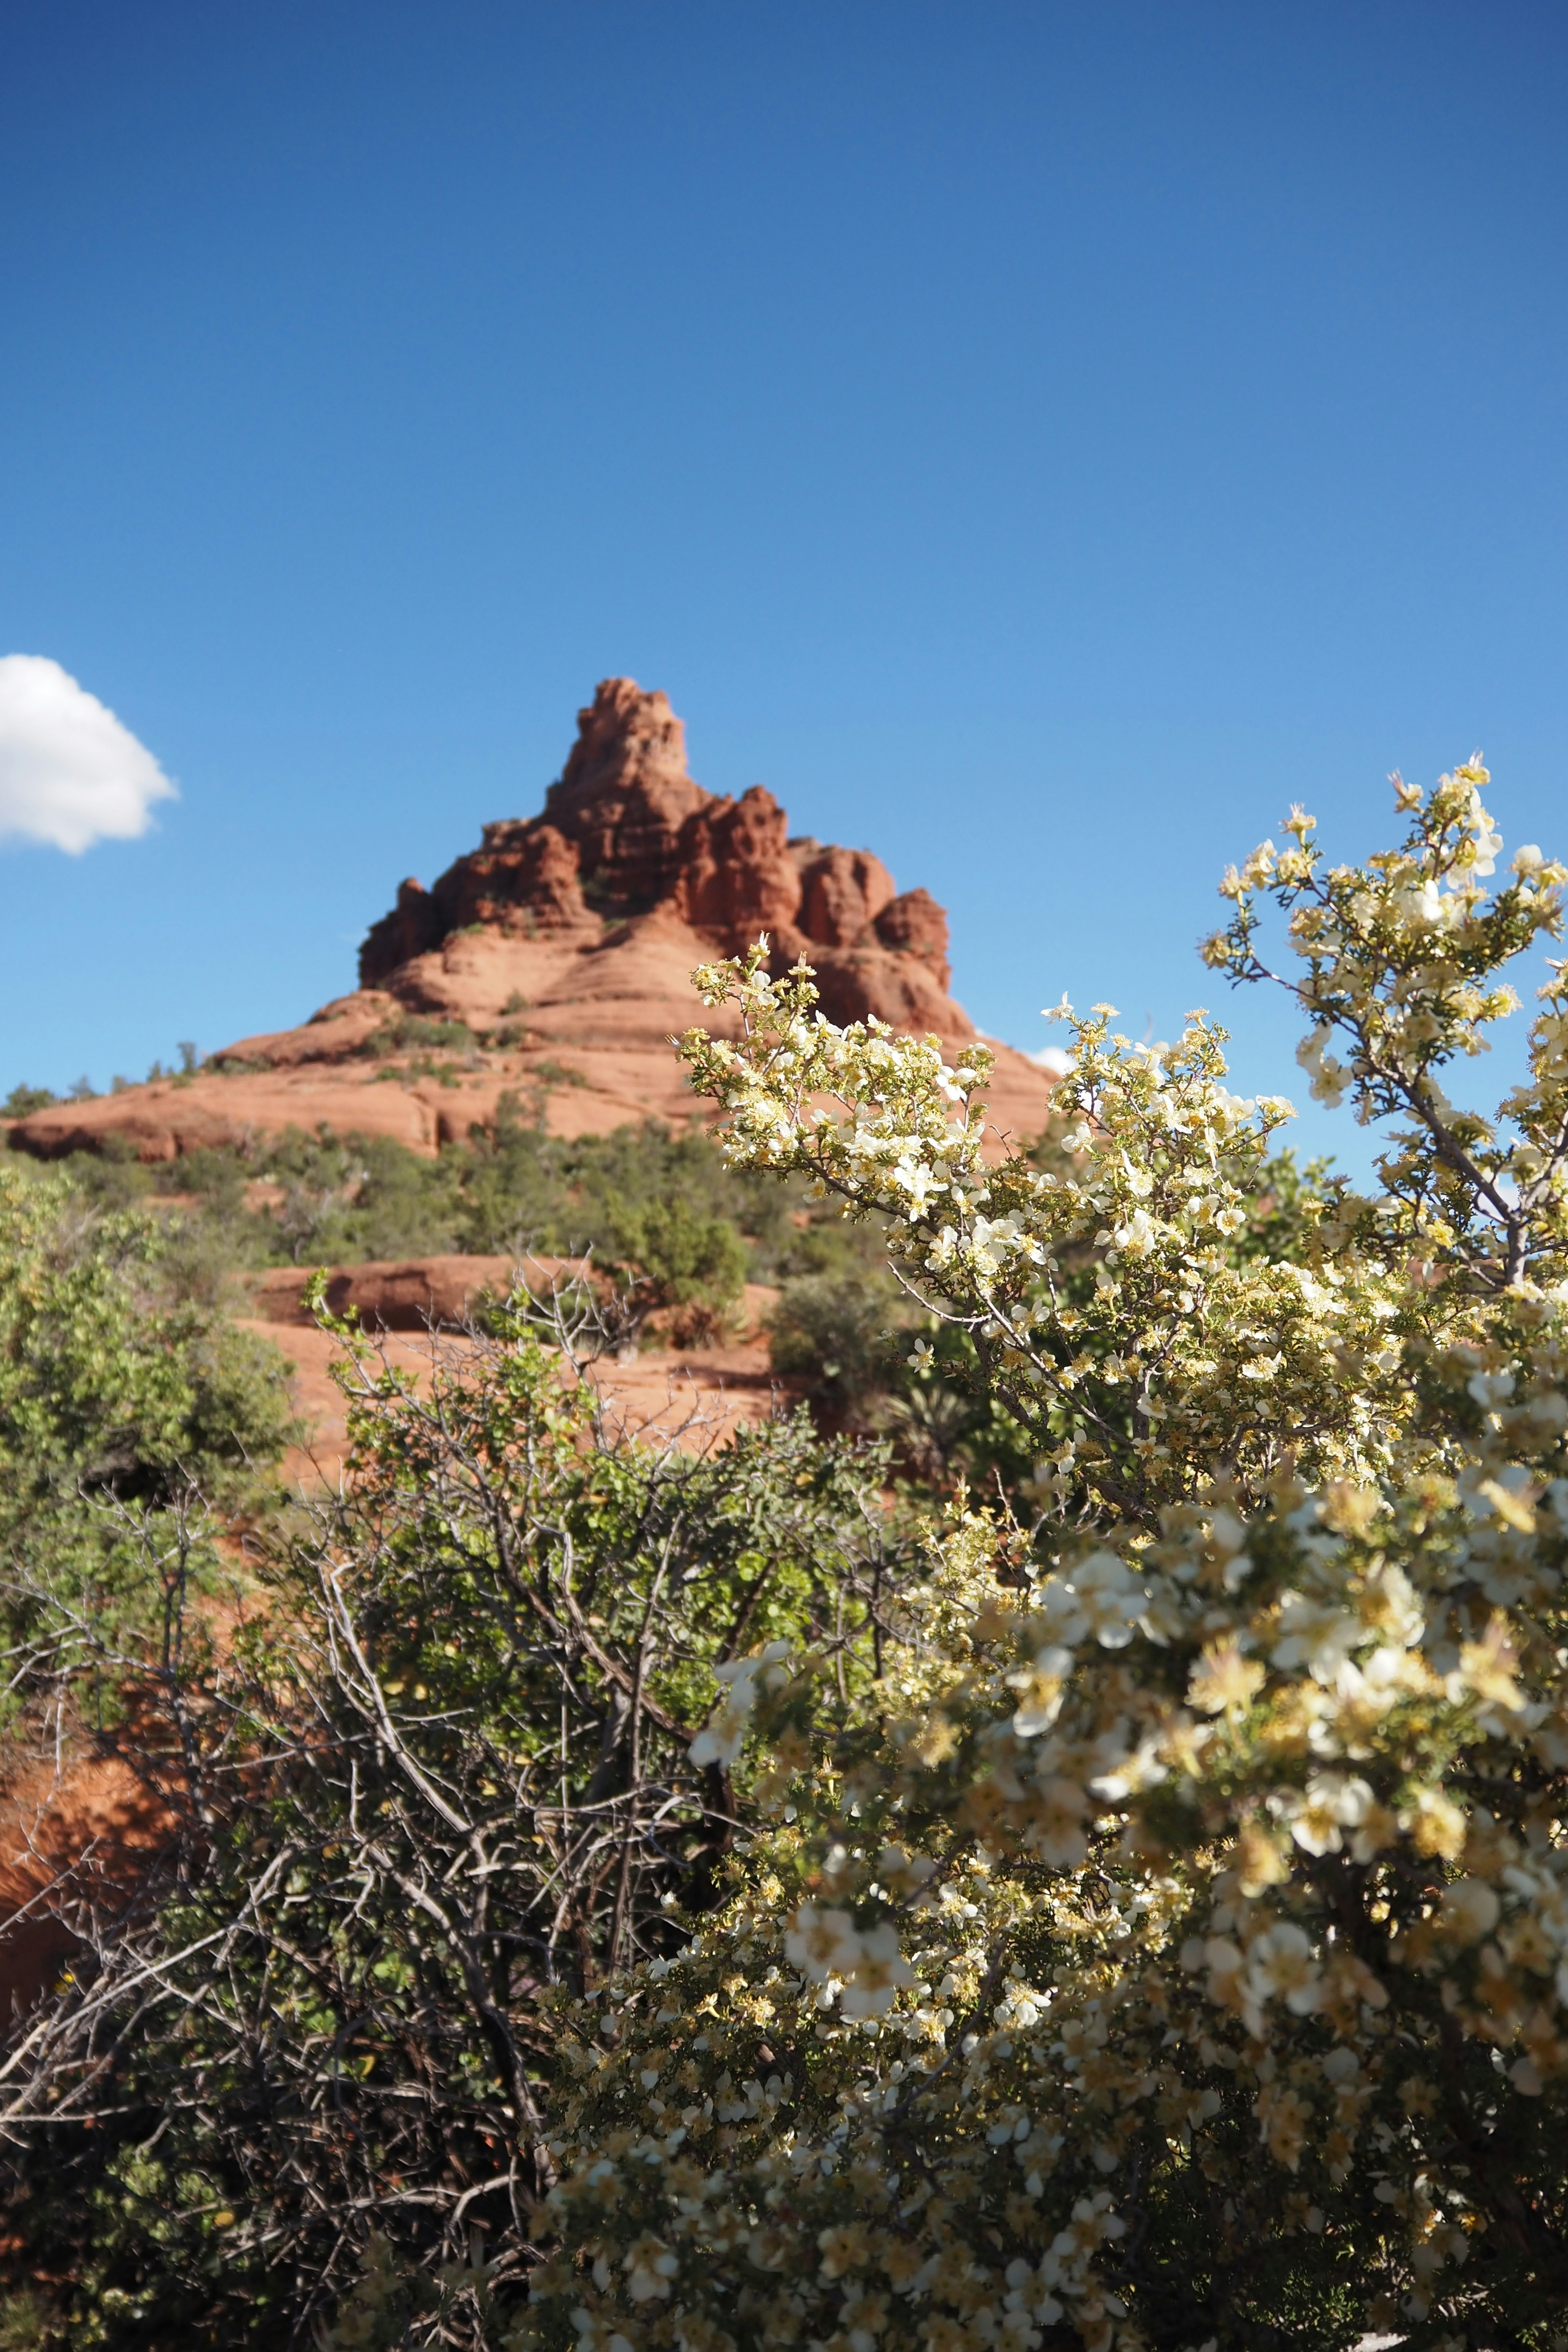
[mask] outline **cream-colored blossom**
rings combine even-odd
[[[691,1742],[689,1752],[693,1765],[717,1763],[728,1769],[738,1758],[757,1698],[759,1682],[776,1678],[790,1646],[787,1642],[774,1641],[752,1656],[713,1666],[714,1678],[727,1687],[727,1695],[709,1722]]]
[[[594,2046],[596,2081],[670,2083],[651,2046],[710,1999],[690,2046],[692,2175],[669,2207],[700,2251],[659,2326],[689,2352],[736,2315],[729,2249],[742,2243],[791,2302],[746,2319],[760,2341],[971,2352],[1060,2327],[1096,2352],[1125,2352],[1164,2325],[1119,2251],[1120,2204],[1158,2236],[1162,2167],[1241,2213],[1269,2263],[1325,2281],[1349,2242],[1396,2330],[1458,2280],[1452,2338],[1500,2324],[1463,2252],[1503,2221],[1485,2173],[1445,2150],[1506,2143],[1542,2212],[1554,2209],[1568,2089],[1568,1876],[1559,1833],[1568,1750],[1568,1475],[1562,1454],[1568,1358],[1568,976],[1554,965],[1531,1035],[1528,1075],[1494,1124],[1446,1096],[1511,1002],[1500,969],[1557,920],[1561,873],[1530,854],[1488,895],[1501,848],[1473,761],[1425,794],[1400,784],[1407,837],[1367,866],[1331,866],[1305,819],[1226,878],[1229,926],[1205,952],[1228,978],[1269,982],[1252,926],[1266,893],[1284,917],[1313,1091],[1394,1127],[1375,1188],[1269,1199],[1264,1171],[1283,1098],[1233,1097],[1207,1018],[1144,1050],[1114,1035],[1110,1007],[1076,1021],[1056,1140],[1028,1158],[984,1124],[984,1056],[945,1066],[936,1043],[823,1021],[795,983],[735,966],[709,976],[741,1014],[744,1044],[688,1043],[742,1165],[786,1170],[894,1223],[897,1270],[931,1311],[971,1335],[981,1381],[1037,1465],[1026,1524],[964,1497],[861,1683],[823,1667],[816,1738],[836,1766],[775,1853],[777,1896],[755,1897],[763,1854],[747,1856],[733,1902],[658,1981],[662,2023],[625,1996],[626,2060]],[[675,2225],[607,2202],[587,2159],[627,2132],[646,2084],[605,2091],[555,2200],[617,2251]],[[763,2057],[738,2005],[787,1961],[811,2063]],[[595,2329],[639,2313],[614,2264],[581,2304]],[[916,1839],[941,1861],[921,1879],[897,1861]]]

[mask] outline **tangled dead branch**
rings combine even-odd
[[[115,1643],[85,1611],[34,1591],[32,1612],[48,1629],[57,1718],[68,1693],[115,1693],[96,1721],[95,1749],[134,1769],[167,1826],[159,1857],[130,1886],[104,1855],[80,1856],[47,1894],[76,1947],[69,1967],[14,2030],[0,2061],[0,2175],[18,2268],[55,2273],[89,2211],[91,2249],[70,2312],[121,2314],[104,2343],[300,2342],[342,2293],[374,2231],[421,2263],[465,2263],[477,2223],[510,2248],[494,2277],[525,2262],[530,2218],[552,2179],[541,2114],[554,1992],[589,1993],[615,1965],[677,1948],[683,1921],[716,1902],[739,1821],[725,1767],[689,1760],[720,1664],[780,1634],[845,1657],[886,1604],[902,1570],[882,1497],[883,1457],[819,1443],[803,1418],[774,1421],[721,1445],[698,1415],[633,1436],[604,1407],[593,1364],[617,1339],[614,1320],[581,1285],[447,1340],[434,1334],[418,1380],[342,1326],[353,1462],[338,1492],[306,1507],[217,1620],[209,1601],[216,1537],[194,1492],[155,1521],[121,1511],[161,1603],[142,1640]]]

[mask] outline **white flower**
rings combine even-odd
[[[890,1172],[890,1181],[895,1183],[908,1195],[910,1207],[918,1210],[923,1207],[930,1197],[946,1192],[948,1186],[937,1179],[931,1169],[923,1165],[913,1164],[907,1159],[900,1161]]]
[[[881,2015],[890,2007],[898,1991],[914,1984],[913,1970],[900,1952],[897,1932],[892,1925],[885,1924],[858,1934],[858,1948],[839,2001],[840,2013],[847,2018],[857,2019]]]
[[[1360,1664],[1347,1659],[1342,1663],[1334,1678],[1334,1688],[1340,1696],[1382,1714],[1393,1706],[1410,1678],[1410,1662],[1405,1650],[1385,1643]]]
[[[1147,1590],[1133,1578],[1118,1554],[1099,1550],[1076,1565],[1073,1577],[1074,1587],[1094,1638],[1105,1648],[1125,1647],[1147,1602]]]
[[[1113,1238],[1118,1248],[1132,1255],[1145,1255],[1158,1237],[1159,1227],[1144,1208],[1139,1205],[1123,1223],[1115,1229]]]
[[[852,1973],[859,1956],[860,1941],[849,1914],[842,1909],[822,1909],[809,1901],[799,1907],[785,1939],[785,1953],[791,1963],[814,1981],[823,1983],[832,1975],[843,1979]]]
[[[1279,1619],[1282,1636],[1272,1653],[1273,1663],[1283,1669],[1305,1664],[1313,1678],[1325,1685],[1333,1682],[1341,1664],[1366,1634],[1360,1617],[1331,1603],[1314,1601],[1299,1593],[1289,1591],[1284,1596]]]
[[[1073,1666],[1072,1652],[1058,1645],[1048,1645],[1037,1651],[1031,1666],[1007,1675],[1005,1683],[1019,1694],[1019,1704],[1011,1720],[1014,1732],[1019,1738],[1032,1738],[1052,1727],[1060,1713],[1065,1678]]]
[[[1168,1775],[1168,1768],[1158,1760],[1159,1738],[1152,1733],[1144,1738],[1137,1748],[1109,1769],[1098,1775],[1088,1784],[1094,1793],[1114,1803],[1163,1781]]]
[[[759,1676],[772,1684],[781,1678],[780,1662],[789,1654],[789,1643],[774,1640],[758,1654],[713,1667],[714,1679],[728,1688],[728,1695],[702,1730],[697,1734],[689,1749],[689,1760],[699,1767],[716,1763],[726,1769],[738,1758],[756,1697]]]
[[[1411,1649],[1422,1640],[1426,1628],[1425,1613],[1416,1592],[1403,1570],[1395,1567],[1386,1567],[1369,1578],[1360,1606],[1364,1625]]]
[[[679,2257],[658,2239],[645,2231],[626,2253],[622,2264],[627,2274],[627,2290],[634,2302],[669,2297],[672,2281],[679,2269]]]
[[[879,1876],[896,1893],[902,1893],[912,1887],[924,1885],[936,1874],[938,1865],[930,1856],[918,1853],[911,1855],[898,1844],[885,1843],[879,1855],[877,1865]]]
[[[1026,1834],[1028,1844],[1046,1863],[1058,1869],[1074,1869],[1083,1861],[1089,1848],[1082,1823],[1089,1808],[1084,1791],[1076,1783],[1058,1775],[1049,1775],[1038,1782],[1033,1814]]]
[[[1343,1846],[1342,1829],[1358,1827],[1365,1819],[1374,1801],[1373,1790],[1363,1780],[1334,1774],[1318,1774],[1309,1780],[1300,1807],[1291,1822],[1291,1836],[1305,1852],[1317,1855],[1340,1852]]]
[[[1330,1024],[1321,1024],[1296,1048],[1296,1057],[1300,1065],[1312,1074],[1316,1074],[1321,1065],[1328,1046],[1332,1040],[1333,1031]]]
[[[1484,1881],[1471,1877],[1458,1880],[1445,1891],[1438,1919],[1443,1930],[1465,1945],[1479,1942],[1496,1927],[1501,1909],[1497,1893]]]
[[[1227,1507],[1222,1507],[1214,1513],[1209,1530],[1209,1541],[1222,1559],[1222,1580],[1226,1592],[1236,1592],[1251,1570],[1253,1563],[1245,1549],[1247,1531],[1242,1522]]]
[[[1051,1633],[1068,1644],[1091,1634],[1104,1648],[1126,1647],[1149,1602],[1146,1589],[1133,1579],[1119,1555],[1100,1549],[1075,1564],[1070,1575],[1057,1573],[1043,1581],[1037,1596]]]
[[[913,1984],[913,1971],[900,1951],[896,1928],[889,1923],[863,1931],[857,1929],[849,1914],[841,1909],[820,1909],[813,1903],[802,1904],[785,1939],[786,1957],[812,1980],[829,1988],[836,1979],[841,1986],[840,2013],[852,2020],[885,2014],[899,1991]]]
[[[1124,1148],[1120,1154],[1121,1163],[1128,1190],[1136,1200],[1146,1199],[1153,1188],[1153,1178],[1147,1171],[1134,1167]]]
[[[1435,880],[1429,877],[1418,885],[1412,885],[1397,893],[1397,905],[1406,921],[1416,929],[1440,928],[1446,920],[1446,909]]]
[[[1281,1995],[1292,2014],[1309,2015],[1321,2004],[1321,1979],[1310,1942],[1304,1931],[1293,1922],[1280,1921],[1253,1940],[1247,1953],[1247,1990],[1258,2002]]]
[[[995,1274],[1005,1259],[1020,1244],[1019,1222],[1016,1213],[1009,1213],[994,1221],[977,1214],[974,1219],[969,1243],[976,1264],[982,1274]]]
[[[1071,1644],[1081,1640],[1088,1630],[1088,1619],[1079,1602],[1075,1588],[1066,1576],[1057,1573],[1044,1580],[1037,1589],[1035,1597],[1037,1608],[1043,1621],[1043,1630],[1058,1641]]]
[[[1477,836],[1478,856],[1472,870],[1479,877],[1490,877],[1494,871],[1496,857],[1503,848],[1503,836],[1496,830]]]
[[[727,1769],[739,1757],[755,1696],[754,1683],[749,1679],[735,1688],[690,1743],[689,1753],[690,1762],[700,1767],[715,1763]]]

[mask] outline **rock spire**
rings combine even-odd
[[[592,940],[615,924],[661,913],[682,922],[720,952],[738,953],[765,930],[779,971],[803,954],[816,967],[824,1010],[839,1021],[876,1014],[901,1028],[933,1029],[956,1040],[973,1032],[950,998],[946,914],[923,888],[901,894],[876,856],[789,835],[786,813],[760,783],[735,799],[707,792],[687,772],[684,729],[664,695],[616,677],[599,685],[593,704],[579,713],[577,739],[540,815],[487,824],[479,848],[458,858],[428,890],[413,879],[402,884],[395,908],[372,928],[360,955],[362,985],[384,986],[401,967],[476,923],[515,935]]]

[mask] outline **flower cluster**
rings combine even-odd
[[[1245,1494],[1260,1494],[1285,1453],[1322,1478],[1378,1475],[1411,1423],[1401,1339],[1431,1319],[1432,1294],[1365,1239],[1363,1206],[1340,1190],[1304,1202],[1302,1247],[1285,1257],[1247,1248],[1247,1229],[1268,1186],[1272,1139],[1292,1113],[1282,1098],[1239,1099],[1225,1087],[1221,1035],[1198,1013],[1173,1045],[1143,1048],[1110,1033],[1109,1006],[1075,1024],[1076,1045],[1047,1152],[1015,1150],[984,1120],[984,1052],[948,1072],[935,1042],[895,1038],[876,1022],[840,1030],[815,1013],[808,977],[769,978],[759,950],[745,963],[708,968],[698,976],[710,1000],[731,994],[743,1018],[738,1046],[695,1033],[684,1047],[697,1084],[724,1106],[726,1150],[743,1166],[804,1171],[855,1216],[878,1210],[890,1221],[894,1266],[930,1316],[970,1333],[993,1393],[1037,1448],[1037,1493],[1043,1508],[1071,1517],[1083,1502],[1142,1519],[1194,1490],[1194,1465],[1224,1460]],[[1358,1406],[1345,1411],[1346,1364],[1355,1366]]]
[[[874,1927],[857,1927],[848,1911],[834,1908],[820,1910],[809,1901],[799,1907],[784,1942],[786,1958],[807,1979],[820,1987],[817,2004],[826,2009],[838,1995],[840,2015],[856,2019],[882,2015],[890,2006],[897,1992],[913,1984],[912,1969],[901,1955],[896,1927],[889,1922]]]
[[[1512,881],[1491,897],[1485,887],[1504,845],[1479,795],[1490,780],[1478,755],[1426,796],[1394,776],[1395,799],[1412,821],[1403,845],[1358,867],[1326,869],[1310,839],[1316,821],[1297,808],[1286,825],[1296,845],[1279,854],[1268,841],[1221,885],[1236,909],[1230,925],[1205,942],[1205,961],[1235,980],[1264,980],[1288,986],[1313,1026],[1298,1052],[1315,1097],[1334,1105],[1350,1092],[1359,1118],[1402,1116],[1411,1122],[1384,1160],[1384,1221],[1400,1241],[1461,1256],[1471,1271],[1506,1286],[1540,1256],[1559,1255],[1564,1108],[1568,1108],[1568,1069],[1563,1066],[1563,998],[1561,967],[1539,993],[1548,1008],[1531,1030],[1531,1080],[1505,1104],[1500,1122],[1454,1110],[1435,1074],[1450,1061],[1486,1051],[1485,1027],[1519,1008],[1518,995],[1497,974],[1543,933],[1557,935],[1567,869],[1528,844],[1511,860]],[[1292,982],[1273,971],[1258,953],[1259,897],[1267,892],[1289,918],[1289,945],[1307,970]]]
[[[771,982],[758,956],[700,976],[743,1013],[742,1042],[687,1041],[696,1082],[721,1100],[741,1165],[809,1171],[854,1213],[890,1215],[896,1265],[929,1310],[970,1330],[995,1392],[1040,1441],[1031,1522],[959,1503],[888,1626],[879,1682],[846,1714],[819,1662],[734,1671],[749,1694],[737,1731],[771,1754],[763,1818],[727,1906],[672,1960],[616,1980],[574,2040],[528,2345],[714,2352],[781,2346],[1240,2350],[1289,2313],[1302,2343],[1394,2328],[1414,2352],[1559,2342],[1568,2293],[1568,1285],[1562,1280],[1568,988],[1550,981],[1529,1083],[1491,1123],[1449,1112],[1430,1075],[1503,1008],[1492,969],[1554,920],[1561,871],[1530,852],[1493,903],[1481,888],[1500,850],[1472,767],[1440,782],[1400,853],[1324,875],[1303,817],[1225,885],[1239,911],[1210,961],[1254,977],[1255,898],[1267,887],[1289,908],[1313,1024],[1351,1039],[1347,1083],[1363,1107],[1405,1112],[1380,1199],[1321,1185],[1274,1226],[1258,1206],[1283,1104],[1228,1094],[1216,1033],[1198,1015],[1173,1046],[1138,1048],[1110,1034],[1108,1008],[1079,1023],[1053,1150],[1015,1151],[985,1129],[982,1055],[947,1071],[936,1045],[821,1020],[804,973]]]

